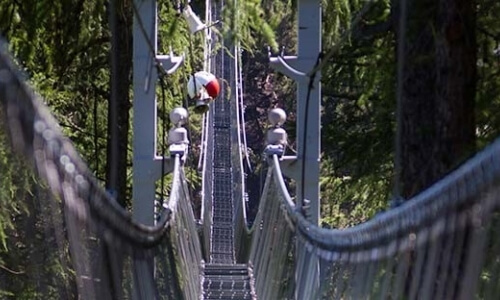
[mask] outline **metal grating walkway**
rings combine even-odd
[[[231,264],[235,262],[234,254],[233,209],[232,173],[231,164],[231,136],[229,124],[229,117],[230,109],[228,101],[221,99],[214,103],[215,108],[214,121],[213,179],[213,218],[211,252],[210,262],[214,263]]]
[[[233,172],[231,164],[232,153],[231,144],[231,102],[227,100],[226,89],[227,84],[231,85],[231,76],[232,58],[227,55],[224,51],[220,51],[216,58],[217,74],[224,79],[221,83],[222,85],[222,92],[220,96],[213,104],[213,117],[212,130],[213,134],[212,185],[213,196],[211,242],[210,261],[208,262],[218,264],[231,264],[235,263],[234,241],[234,218],[233,214],[234,210],[233,197]]]
[[[231,103],[227,98],[224,85],[228,82],[231,86],[233,81],[231,79],[233,62],[231,57],[227,55],[224,51],[220,51],[216,58],[216,72],[220,77],[224,78],[222,92],[219,98],[213,103],[212,136],[213,140],[212,175],[212,191],[213,195],[212,212],[211,245],[209,263],[205,265],[203,280],[203,299],[235,300],[257,299],[255,294],[252,271],[247,264],[235,264],[234,237],[234,199],[232,159]]]
[[[255,293],[251,287],[253,286],[252,281],[251,271],[246,264],[209,264],[205,266],[205,273],[203,283],[204,294],[203,292],[204,299],[210,300],[214,299],[225,300],[251,300],[256,299]]]

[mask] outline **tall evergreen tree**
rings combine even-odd
[[[459,164],[475,147],[474,99],[476,84],[475,0],[412,0],[407,2],[407,25],[399,35],[404,38],[404,53],[403,66],[401,87],[400,114],[400,162],[401,166],[400,179],[401,196],[407,199],[433,183]]]
[[[111,99],[108,106],[108,137],[107,149],[106,172],[106,187],[113,190],[117,193],[119,203],[124,207],[127,203],[127,199],[129,199],[127,192],[127,174],[130,120],[129,116],[131,107],[130,95],[132,63],[132,28],[133,12],[131,0],[115,0],[113,6],[110,6],[109,12],[110,16],[111,38],[111,59],[112,63],[111,72]]]

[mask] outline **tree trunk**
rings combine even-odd
[[[465,159],[474,150],[475,140],[474,99],[476,84],[476,48],[475,25],[475,6],[473,0],[408,0],[404,62],[400,116],[401,133],[400,137],[401,161],[400,186],[403,198],[408,199],[435,182]]]
[[[127,191],[127,172],[129,137],[130,122],[129,118],[129,114],[131,107],[130,96],[132,57],[132,5],[131,0],[115,0],[115,7],[117,8],[109,13],[115,13],[115,18],[116,26],[112,38],[112,55],[116,55],[114,59],[116,65],[112,68],[111,81],[112,99],[115,98],[116,104],[113,105],[113,100],[109,101],[108,120],[108,133],[106,179],[107,188],[115,193],[120,204],[125,207],[128,203],[130,198]],[[112,144],[116,141],[117,145]]]

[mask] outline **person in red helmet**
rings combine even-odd
[[[219,95],[220,91],[220,85],[218,80],[215,75],[205,71],[200,71],[190,76],[187,86],[188,91],[188,95],[191,99],[195,99],[196,103],[194,111],[198,113],[205,113],[209,108],[209,103],[215,99]]]

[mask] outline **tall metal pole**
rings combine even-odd
[[[321,123],[320,110],[321,96],[320,71],[314,76],[314,81],[311,87],[309,85],[309,78],[298,81],[297,88],[297,112],[298,124],[297,128],[299,168],[304,170],[298,177],[298,183],[297,195],[304,195],[302,201],[307,198],[310,202],[310,207],[311,221],[315,223],[319,222],[320,209],[319,178],[320,143],[321,133],[320,129]],[[297,68],[307,72],[313,68],[321,51],[321,11],[320,0],[300,0],[298,3],[298,53]]]
[[[162,169],[161,163],[167,164],[163,169],[166,174],[172,170],[172,161],[158,156],[156,144],[157,140],[157,114],[156,85],[158,77],[156,63],[161,63],[166,70],[171,69],[167,73],[174,72],[183,61],[183,57],[177,57],[165,55],[157,55],[157,7],[156,0],[134,0],[133,47],[133,175],[133,216],[136,221],[146,225],[154,225],[155,182],[160,178]],[[135,261],[136,280],[134,282],[134,299],[154,299],[153,278],[152,261],[143,261]]]
[[[156,11],[156,0],[134,0],[138,15],[134,15],[133,40],[134,53],[133,68],[133,90],[134,94],[133,107],[133,215],[136,220],[147,225],[154,225],[154,215],[155,184],[154,168],[156,152],[157,115],[156,104],[155,84],[157,79],[157,73],[154,63],[157,48]],[[151,45],[155,53],[151,53]]]
[[[282,164],[284,173],[295,179],[297,183],[297,205],[301,207],[308,206],[308,217],[311,222],[318,225],[320,213],[319,172],[321,125],[320,109],[321,97],[320,71],[313,75],[308,73],[314,68],[321,50],[321,0],[298,0],[298,56],[272,57],[269,61],[274,68],[297,81],[297,157],[293,157]],[[319,263],[317,257],[308,253],[303,247],[299,247],[297,254],[296,281],[295,299],[306,299],[312,295],[313,291],[317,290],[319,271]],[[310,81],[313,77],[312,85]]]
[[[134,15],[133,40],[133,48],[134,52],[133,59],[133,90],[134,94],[133,111],[133,215],[136,220],[146,225],[154,225],[154,217],[155,182],[161,177],[162,163],[166,164],[163,169],[166,175],[172,170],[173,164],[171,160],[157,155],[157,110],[156,87],[158,76],[156,64],[160,64],[167,74],[173,73],[182,64],[184,56],[164,55],[157,55],[157,11],[156,0],[134,0],[134,4],[137,9]]]
[[[321,74],[319,70],[310,86],[310,78],[297,82],[297,115],[298,159],[300,172],[297,179],[297,196],[303,195],[301,206],[306,205],[305,200],[309,200],[309,217],[311,222],[318,225],[320,214],[319,164],[320,156],[321,124],[320,106],[321,100],[321,85],[320,80]],[[307,72],[313,68],[321,51],[321,0],[298,0],[298,52],[297,69]],[[317,288],[319,277],[319,262],[315,256],[306,254],[304,258],[305,270],[309,276],[299,276],[305,274],[296,274],[296,276],[305,279],[298,282],[299,287],[296,292],[296,299],[306,299]]]
[[[298,201],[297,205],[304,206],[306,199],[310,208],[310,220],[314,223],[318,223],[320,214],[319,181],[320,140],[321,134],[320,130],[321,122],[320,114],[321,86],[320,82],[321,74],[319,70],[315,75],[311,86],[309,72],[314,68],[321,50],[321,11],[320,0],[298,0],[298,56],[270,57],[270,63],[275,69],[292,78],[297,82],[297,157],[285,157],[282,165],[284,174],[291,177],[297,181],[297,193]]]
[[[154,225],[155,179],[153,175],[154,161],[156,153],[156,105],[155,84],[157,77],[157,72],[153,62],[156,54],[157,43],[156,20],[156,0],[134,0],[134,4],[137,9],[134,15],[133,32],[133,91],[134,95],[133,102],[133,216],[135,220],[146,225]],[[150,267],[153,262],[141,260],[134,262],[134,291],[133,295],[134,299],[155,299],[152,283],[154,274]],[[150,53],[152,45],[155,53]]]

